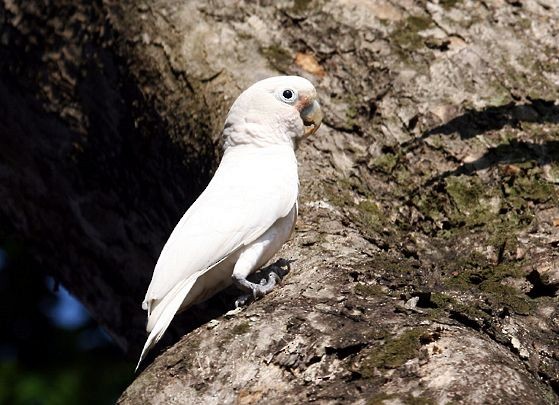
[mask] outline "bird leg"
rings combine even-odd
[[[240,275],[233,274],[232,280],[235,286],[246,293],[240,296],[235,302],[235,306],[238,307],[246,305],[251,299],[261,298],[272,290],[276,284],[281,283],[283,277],[289,272],[290,268],[289,262],[287,261],[280,260],[267,268],[268,277],[260,280],[259,284],[251,282],[247,278]],[[286,265],[286,270],[281,266]]]
[[[246,279],[239,278],[233,277],[233,282],[236,287],[247,293],[242,295],[236,300],[235,305],[237,307],[242,306],[247,304],[251,298],[257,299],[265,295],[270,292],[281,279],[279,277],[275,272],[270,272],[268,279],[262,279],[259,284],[251,282]]]

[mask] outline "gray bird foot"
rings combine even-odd
[[[237,309],[248,304],[251,298],[251,295],[249,294],[244,294],[240,296],[235,300],[235,308]]]
[[[240,296],[235,302],[235,306],[238,307],[246,305],[253,299],[258,299],[269,293],[275,286],[277,284],[281,282],[281,278],[273,269],[269,274],[268,278],[261,279],[259,284],[254,283],[244,279],[233,277],[234,284],[240,289],[248,293]]]

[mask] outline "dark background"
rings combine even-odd
[[[50,277],[46,276],[39,265],[26,253],[26,245],[14,236],[4,237],[0,244],[0,349],[0,404],[113,404],[120,394],[133,379],[134,361],[125,358],[123,353],[103,330],[90,317],[86,309],[60,284]]]

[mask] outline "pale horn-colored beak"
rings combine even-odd
[[[300,115],[302,119],[305,126],[305,131],[304,135],[305,137],[309,136],[313,134],[317,131],[321,124],[323,118],[323,114],[320,105],[316,99],[311,104],[306,107],[301,111]]]

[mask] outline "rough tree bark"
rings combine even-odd
[[[307,401],[377,403],[556,403],[559,399],[558,289],[559,285],[559,105],[559,5],[554,0],[486,1],[355,0],[275,2],[199,1],[91,2],[59,1],[43,4],[4,0],[1,13],[0,147],[0,222],[3,235],[21,234],[37,262],[78,296],[124,348],[135,356],[145,336],[140,302],[159,251],[174,224],[204,186],[219,156],[219,134],[228,106],[241,89],[260,78],[278,73],[301,74],[316,82],[326,117],[323,129],[298,151],[301,180],[300,218],[295,236],[279,254],[292,261],[292,270],[281,287],[236,315],[223,315],[231,302],[225,293],[205,308],[198,308],[174,323],[189,332],[158,355],[121,397],[120,403],[299,403]]]

